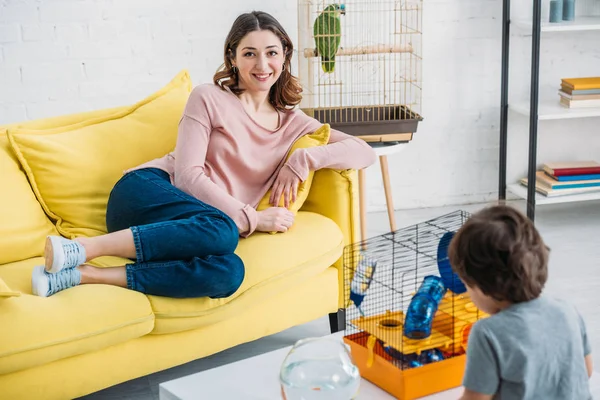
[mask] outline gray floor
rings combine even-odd
[[[590,202],[538,206],[536,217],[536,224],[547,244],[551,248],[550,275],[545,293],[567,299],[577,306],[585,319],[594,349],[600,349],[600,297],[598,293],[600,288],[600,247],[597,242],[600,235],[600,202]],[[82,398],[82,400],[110,400],[119,399],[142,400],[158,400],[158,387],[159,383],[236,361],[293,344],[297,340],[307,337],[329,334],[328,318],[324,317],[320,319],[259,340],[244,344],[203,359],[121,384]],[[397,211],[396,216],[398,227],[410,225],[459,209],[472,212],[485,206],[481,204],[471,205]],[[387,213],[373,213],[368,216],[368,237],[386,233],[389,229]],[[595,364],[600,367],[600,350],[595,355]],[[524,211],[524,202],[515,202],[514,205]]]

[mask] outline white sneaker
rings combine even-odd
[[[45,270],[50,273],[56,273],[66,268],[73,268],[86,262],[86,255],[85,248],[79,243],[73,240],[67,239],[60,236],[48,236],[46,240],[45,251]]]
[[[81,281],[81,274],[79,270],[75,268],[70,268],[64,269],[57,273],[50,273],[46,272],[44,266],[35,266],[32,273],[32,294],[42,297],[48,297],[60,291],[79,285]]]

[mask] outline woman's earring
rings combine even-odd
[[[285,62],[282,66],[282,71],[285,71]]]
[[[236,66],[232,66],[232,72],[235,74],[237,74],[238,70]]]

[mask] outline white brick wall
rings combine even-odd
[[[498,140],[500,86],[501,0],[434,0],[424,2],[423,27],[424,42],[423,47],[423,121],[408,148],[396,156],[389,157],[395,208],[413,208],[484,201],[495,199],[497,194]],[[385,209],[385,200],[379,166],[367,170],[370,209]]]
[[[232,22],[239,13],[256,9],[268,11],[281,21],[296,43],[297,21],[296,0],[281,0],[274,2],[251,0],[200,1],[195,0],[1,0],[0,5],[0,124],[131,103],[158,89],[180,70],[188,68],[195,84],[210,81],[215,70],[221,64],[223,40]],[[500,82],[501,0],[425,0],[424,5],[423,122],[408,149],[389,160],[396,208],[410,208],[491,200],[496,197],[497,179]],[[568,147],[582,156],[598,154],[598,138],[587,133],[577,131],[591,128],[589,120],[541,126],[544,131],[551,131],[540,145],[542,153],[559,156],[564,149],[565,131],[572,132],[578,140],[570,140]],[[510,158],[509,178],[515,180],[525,172],[527,151],[525,118],[511,118]],[[386,209],[378,164],[367,171],[369,210]],[[529,46],[516,44],[512,56],[512,82],[527,82]],[[562,67],[544,77],[545,84],[571,72],[575,73],[567,55],[572,43],[558,40],[559,53],[552,61]],[[587,35],[576,53],[586,52],[596,36]],[[554,51],[549,42],[544,49],[546,58]],[[599,71],[598,59],[589,68]],[[591,142],[588,146],[578,145],[580,140]],[[520,61],[515,61],[519,53],[524,53]]]
[[[131,103],[158,89],[183,68],[189,69],[195,83],[208,82],[221,61],[222,43],[229,27],[238,13],[261,8],[264,2],[256,1],[232,0],[225,2],[201,2],[190,0],[161,0],[150,2],[142,0],[125,0],[117,2],[106,0],[0,0],[0,124]],[[280,19],[294,37],[296,29],[295,1],[288,0],[266,9]]]

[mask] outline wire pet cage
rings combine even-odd
[[[348,0],[344,2],[330,2],[322,0],[299,0],[299,77],[304,90],[301,108],[305,113],[346,133],[371,141],[409,141],[416,130],[421,117],[421,94],[422,0]]]
[[[472,303],[461,280],[453,273],[447,257],[448,246],[454,234],[470,216],[464,210],[452,213],[348,246],[344,250],[344,275],[346,307],[346,327],[344,341],[351,346],[353,356],[362,376],[401,399],[413,399],[459,386],[464,372],[468,335],[473,324],[485,315]]]

